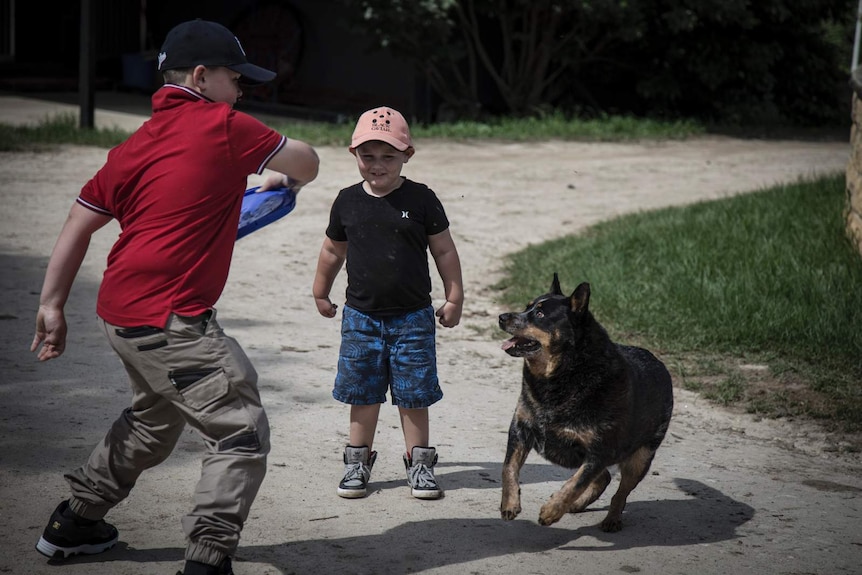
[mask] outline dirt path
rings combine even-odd
[[[862,558],[862,462],[857,455],[835,455],[815,429],[788,422],[760,422],[712,408],[695,395],[678,389],[671,430],[655,461],[652,472],[630,497],[622,533],[604,534],[595,527],[610,501],[607,494],[588,513],[568,516],[550,528],[537,525],[539,507],[568,475],[531,454],[522,474],[523,514],[512,523],[499,520],[500,474],[508,424],[518,394],[520,363],[500,351],[495,318],[502,310],[489,287],[499,276],[502,255],[525,245],[572,232],[621,213],[726,196],[817,173],[844,171],[849,150],[845,143],[768,142],[705,138],[660,144],[453,144],[420,142],[405,174],[434,188],[445,203],[464,268],[468,300],[463,325],[439,333],[439,364],[445,399],[432,412],[432,434],[440,454],[438,473],[447,495],[443,500],[425,503],[411,498],[404,484],[397,412],[384,406],[375,448],[380,451],[368,499],[349,501],[335,496],[348,411],[330,396],[339,336],[339,321],[320,318],[310,298],[310,283],[330,203],[338,189],[357,179],[355,165],[345,149],[321,148],[322,176],[302,192],[297,210],[286,219],[239,241],[228,286],[218,306],[220,321],[244,346],[260,372],[260,384],[274,432],[269,474],[247,525],[234,569],[240,575],[331,573],[527,574],[532,573],[858,573]],[[113,225],[96,236],[69,301],[70,345],[64,358],[41,365],[27,351],[45,263],[74,196],[104,160],[105,150],[69,147],[47,154],[0,154],[0,257],[3,263],[0,355],[0,574],[171,575],[181,564],[184,546],[179,520],[188,505],[202,447],[189,432],[168,462],[144,475],[130,498],[109,514],[122,533],[119,547],[103,555],[73,560],[61,569],[49,564],[32,549],[52,509],[67,492],[61,473],[81,464],[129,398],[121,367],[96,329],[95,295],[107,251],[118,231]],[[582,279],[561,269],[566,290]],[[343,293],[343,273],[333,293]]]

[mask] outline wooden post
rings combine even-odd
[[[78,84],[80,113],[80,128],[94,128],[95,56],[95,49],[92,8],[92,0],[81,0],[80,29],[79,78]]]

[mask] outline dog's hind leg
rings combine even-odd
[[[566,513],[574,509],[577,502],[590,499],[594,483],[601,486],[602,478],[607,472],[609,482],[610,476],[606,469],[594,464],[585,463],[575,472],[573,476],[564,483],[560,490],[553,494],[540,510],[539,521],[540,525],[550,525],[556,522]]]
[[[592,481],[580,497],[574,503],[569,510],[570,513],[576,513],[582,511],[600,497],[607,487],[611,480],[611,474],[606,468],[597,478]]]
[[[622,529],[622,514],[629,494],[636,487],[646,474],[651,464],[655,451],[646,446],[640,448],[626,460],[620,463],[620,485],[612,500],[608,514],[599,526],[602,531],[609,532],[616,532]]]

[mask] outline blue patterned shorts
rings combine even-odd
[[[432,306],[416,311],[394,316],[372,316],[344,305],[342,323],[342,338],[333,396],[336,400],[353,405],[368,405],[385,403],[387,390],[391,390],[392,404],[405,408],[425,408],[440,400],[443,395],[439,385],[436,366],[435,318]]]

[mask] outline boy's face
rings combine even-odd
[[[362,144],[355,149],[354,153],[360,174],[376,194],[386,194],[399,187],[401,183],[400,177],[402,168],[412,155],[414,151],[412,147],[402,152],[382,141],[370,141]]]
[[[239,85],[240,74],[224,67],[210,67],[198,66],[195,71],[195,81],[198,88],[201,93],[213,101],[226,103],[232,106],[242,97],[242,91]]]

